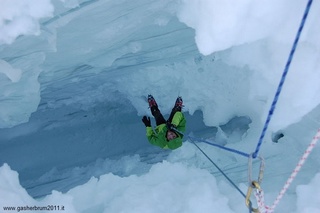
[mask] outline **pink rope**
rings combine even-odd
[[[268,213],[272,213],[279,202],[282,198],[292,182],[298,173],[313,149],[320,138],[320,128],[319,128],[316,134],[301,158],[300,159],[296,167],[286,182],[284,186],[275,200],[272,206],[270,207],[265,205],[264,202],[264,193],[261,188],[260,190],[256,190],[255,196],[257,200],[260,211],[265,210],[262,212]]]

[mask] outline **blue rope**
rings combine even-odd
[[[236,185],[224,172],[220,169],[206,153],[192,140],[191,142],[196,146],[209,161],[215,166],[228,181],[240,192],[243,197],[247,197],[246,196]]]
[[[270,121],[277,103],[284,82],[290,66],[293,57],[303,28],[309,12],[311,5],[313,0],[309,0],[308,2],[299,28],[290,53],[283,73],[276,93],[274,98],[267,118],[260,137],[255,151],[251,157],[256,158],[260,149],[262,142],[264,138]]]
[[[248,158],[250,157],[250,154],[245,153],[234,149],[225,147],[218,144],[217,144],[210,142],[207,141],[199,138],[195,138],[190,136],[187,137],[190,138],[192,140],[194,140],[202,142],[208,144],[212,146],[215,146],[228,151],[241,155],[245,157],[249,157]]]
[[[219,171],[231,184],[233,186],[234,186],[237,191],[240,192],[241,195],[245,198],[246,198],[246,196],[236,184],[223,172],[217,164],[213,162],[213,160],[198,146],[192,139],[191,141],[202,153]],[[249,213],[251,213],[252,207],[251,201],[248,202],[250,202],[249,205],[250,205],[249,208]]]
[[[227,151],[235,153],[249,158],[250,156],[250,154],[245,153],[234,149],[225,147],[218,144],[212,143],[200,138],[191,137],[190,135],[186,136],[193,141],[194,140],[208,144],[212,146],[218,147]],[[184,135],[184,133],[183,133],[177,129],[175,128],[172,129],[182,135]]]

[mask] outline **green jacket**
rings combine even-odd
[[[146,127],[146,134],[149,142],[154,145],[158,146],[164,149],[172,149],[170,150],[176,149],[182,146],[182,141],[183,135],[177,134],[178,137],[172,140],[168,141],[166,137],[166,134],[168,130],[166,124],[162,124],[158,126],[157,125],[154,132],[152,128],[153,127]],[[184,115],[180,112],[176,112],[172,120],[171,124],[175,125],[177,129],[181,132],[184,132],[186,127],[186,121]]]

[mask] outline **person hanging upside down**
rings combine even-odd
[[[151,112],[154,117],[156,121],[156,127],[154,131],[151,125],[150,117],[144,116],[142,120],[146,127],[146,134],[148,141],[152,144],[160,147],[164,149],[169,149],[173,150],[178,148],[182,146],[182,142],[183,134],[180,133],[185,132],[186,126],[186,120],[182,112],[181,112],[183,104],[183,100],[180,96],[177,98],[168,120],[166,121],[161,113],[155,100],[152,95],[148,95],[148,101]]]

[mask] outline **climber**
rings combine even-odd
[[[183,133],[186,127],[186,121],[184,116],[182,112],[181,112],[183,104],[182,98],[180,96],[177,98],[168,120],[166,121],[161,113],[155,100],[152,95],[148,95],[148,101],[150,109],[152,114],[155,118],[156,122],[155,132],[151,126],[150,117],[144,116],[142,120],[146,127],[146,134],[148,141],[152,144],[160,147],[164,149],[171,149],[171,150],[179,148],[182,144]]]

